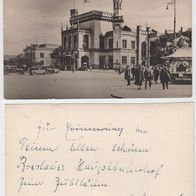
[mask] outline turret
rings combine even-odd
[[[121,13],[122,9],[122,0],[113,0],[113,20],[112,18],[113,22],[113,29],[118,28],[118,29],[122,27],[123,21],[124,23],[122,12]]]
[[[113,0],[113,13],[114,17],[117,16],[122,16],[121,9],[122,11],[122,0]]]

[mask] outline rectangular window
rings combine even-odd
[[[113,39],[110,39],[108,40],[109,44],[109,49],[113,49]]]
[[[131,64],[134,65],[135,65],[135,57],[131,57]]]
[[[123,48],[127,48],[127,40],[123,40],[122,42]]]
[[[71,36],[69,36],[69,41],[68,39],[69,43],[68,41],[68,47],[71,48]]]
[[[40,58],[44,58],[44,53],[40,53]]]
[[[131,49],[136,49],[136,46],[135,41],[131,41]]]
[[[74,48],[77,48],[77,35],[74,35]]]
[[[40,64],[43,65],[44,65],[44,61],[40,61]]]
[[[68,38],[64,37],[64,44],[63,42],[64,46],[64,50],[65,49],[67,48],[67,39]]]
[[[100,41],[99,46],[100,44],[100,49],[104,49],[104,37],[105,36],[101,35],[100,35],[99,39],[100,37],[99,43]]]
[[[123,65],[127,65],[127,56],[122,56],[122,63]]]
[[[116,43],[116,48],[118,48],[118,40]]]

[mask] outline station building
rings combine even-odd
[[[125,66],[128,65],[134,65],[142,63],[148,64],[150,59],[149,48],[150,28],[142,29],[141,25],[133,29],[125,24],[122,13],[122,0],[113,0],[113,13],[104,12],[94,10],[86,13],[80,14],[77,9],[70,9],[70,26],[65,29],[62,28],[61,32],[61,36],[63,53],[63,61],[64,65],[68,68],[73,65],[79,68],[85,65],[91,65],[98,68],[104,65],[108,65],[112,69],[119,65]]]

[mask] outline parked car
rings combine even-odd
[[[29,70],[29,74],[32,75],[45,75],[47,73],[46,70],[42,69],[39,67],[31,67]]]
[[[20,68],[17,68],[16,70],[16,74],[17,73],[21,75],[24,75],[25,72],[24,69]]]
[[[38,70],[33,70],[32,73],[32,75],[45,75],[47,73],[46,70],[42,69],[36,69]]]

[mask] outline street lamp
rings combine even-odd
[[[169,6],[173,6],[174,10],[174,40],[176,37],[176,0],[173,0],[169,2],[168,1],[166,9],[168,10],[169,8]]]

